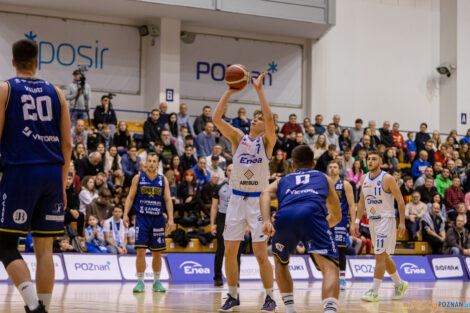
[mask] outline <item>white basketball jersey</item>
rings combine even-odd
[[[388,173],[381,171],[379,175],[374,178],[375,179],[370,178],[370,173],[367,174],[365,178],[363,183],[362,190],[364,196],[365,204],[367,215],[369,219],[379,219],[385,217],[395,217],[394,201],[394,197],[392,193],[386,192],[383,188],[383,178]]]
[[[265,148],[263,136],[253,140],[248,135],[244,135],[241,140],[233,157],[233,166],[230,179],[230,186],[232,189],[244,192],[261,192],[268,186],[270,173],[269,168],[269,160]]]

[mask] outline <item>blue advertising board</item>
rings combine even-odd
[[[173,282],[190,283],[206,283],[213,281],[214,254],[196,254],[174,253],[168,253],[167,257]]]
[[[394,256],[392,257],[395,262],[397,270],[401,278],[407,281],[436,281],[433,271],[430,266],[427,258],[423,256]]]

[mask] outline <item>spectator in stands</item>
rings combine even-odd
[[[408,150],[403,136],[400,132],[399,129],[399,123],[395,122],[393,125],[391,133],[392,139],[393,137],[394,145],[397,150],[397,155],[400,162],[403,162],[405,158],[404,157]]]
[[[334,146],[338,149],[336,150],[339,151],[339,138],[337,134],[336,136],[335,129],[335,125],[332,123],[330,123],[327,127],[327,131],[325,132],[326,138],[326,143],[328,146],[331,145],[336,145]]]
[[[428,153],[423,149],[419,152],[419,158],[413,162],[412,167],[412,177],[415,179],[419,178],[420,176],[424,174],[426,167],[430,167],[430,163],[427,161],[428,157]]]
[[[359,150],[364,149],[366,152],[371,149],[371,147],[370,143],[371,143],[369,135],[364,135],[359,143],[357,144],[356,145],[352,154],[353,156],[357,156],[359,152]]]
[[[204,106],[202,115],[198,116],[194,122],[194,130],[196,135],[198,135],[200,133],[204,130],[207,123],[210,122],[212,123],[211,111],[211,107],[209,106]]]
[[[214,129],[214,126],[212,122],[209,122],[205,124],[205,126],[204,131],[199,133],[196,138],[195,141],[196,148],[198,153],[198,157],[205,157],[211,154],[212,149],[215,144],[215,137],[213,133]]]
[[[363,129],[362,131],[363,120],[359,118],[355,120],[355,127],[353,128],[351,128],[350,133],[351,145],[353,149],[360,141],[363,136]]]
[[[466,166],[469,163],[470,159],[470,145],[466,143],[463,143],[459,152],[460,159],[462,160],[464,165]]]
[[[340,151],[344,151],[345,148],[351,148],[352,144],[351,143],[350,137],[350,133],[349,129],[345,128],[344,128],[338,140]]]
[[[205,157],[199,157],[196,165],[190,169],[195,175],[196,179],[198,185],[202,186],[202,185],[210,182],[210,174],[207,170],[207,165]]]
[[[408,176],[405,176],[403,179],[403,184],[400,188],[401,193],[404,199],[405,204],[406,204],[410,203],[412,199],[413,187],[413,181],[412,177]]]
[[[229,139],[222,135],[218,129],[214,131],[216,141],[216,145],[218,144],[222,147],[222,151],[221,156],[222,156],[226,159],[231,159],[232,157],[232,145]],[[221,167],[224,168],[226,167]]]
[[[304,138],[304,143],[312,148],[312,151],[318,136],[315,132],[315,127],[312,125],[311,125],[307,127],[306,132]]]
[[[204,184],[201,189],[201,197],[203,204],[204,202],[205,209],[210,209],[210,205],[212,201],[212,198],[214,190],[216,189],[219,184],[220,178],[222,178],[222,183],[225,179],[225,175],[222,170],[222,177],[219,176],[219,172],[217,172],[211,173],[210,181],[208,184]]]
[[[322,126],[323,118],[324,117],[320,114],[317,114],[315,117],[315,124],[313,125],[315,128],[315,133],[319,135],[323,134],[326,130],[325,127]]]
[[[414,158],[416,154],[416,145],[414,139],[414,133],[412,132],[408,132],[407,135],[408,140],[405,141],[406,146],[410,153],[410,161],[414,160]]]
[[[98,193],[95,186],[95,180],[94,176],[86,176],[82,179],[81,186],[81,190],[79,194],[79,198],[80,202],[79,211],[84,214],[86,214],[86,206],[92,202],[92,201],[98,197]]]
[[[168,122],[165,124],[164,129],[168,130],[170,132],[170,136],[171,140],[176,141],[176,140],[179,136],[179,126],[177,122],[177,117],[176,113],[170,113],[168,118]]]
[[[420,221],[428,211],[426,204],[421,201],[420,194],[417,190],[412,193],[412,201],[405,206],[405,222],[409,235],[409,241],[418,241],[417,230],[419,229]]]
[[[72,146],[75,147],[78,143],[82,143],[86,148],[87,146],[87,141],[88,137],[87,136],[87,132],[85,129],[85,123],[83,119],[78,119],[75,124],[75,125],[72,129],[71,133],[72,141]]]
[[[135,146],[129,146],[128,149],[127,153],[122,156],[121,161],[121,166],[125,176],[125,181],[124,186],[126,187],[130,186],[133,177],[137,174],[139,169],[139,165],[141,160],[139,156],[137,156],[137,150]]]
[[[428,133],[426,133],[428,127],[426,123],[421,123],[420,126],[420,130],[416,135],[415,142],[418,154],[421,150],[423,150],[426,142],[431,139]]]
[[[361,238],[362,244],[359,253],[360,254],[361,254],[364,247],[366,247],[366,254],[370,254],[372,245],[369,226],[369,219],[367,218],[367,214],[364,210],[363,216],[361,218],[359,226],[360,240]]]
[[[207,165],[207,171],[209,172],[210,176],[211,177],[215,175],[217,175],[217,179],[219,180],[215,181],[215,182],[217,185],[222,183],[224,181],[225,177],[224,171],[223,171],[221,167],[219,167],[219,161],[220,157],[217,155],[212,155],[211,158],[211,164],[209,165]]]
[[[316,163],[315,170],[322,171],[320,172],[326,173],[328,166],[329,163],[334,160],[337,154],[337,149],[335,145],[330,144],[329,146],[328,144],[328,150],[322,154]]]
[[[118,153],[117,147],[115,146],[110,146],[108,150],[105,154],[104,161],[104,172],[105,172],[112,175],[113,174],[117,171],[122,169],[121,161],[121,157]]]
[[[86,158],[87,152],[87,151],[84,144],[82,143],[78,143],[73,150],[71,158],[74,163],[78,163],[81,159]]]
[[[448,158],[448,146],[446,143],[442,143],[440,147],[435,153],[435,162],[439,162],[443,165],[441,166],[445,166]]]
[[[357,157],[356,155],[355,160],[359,160],[361,163],[361,168],[365,174],[369,172],[368,168],[367,159],[367,150],[363,148],[361,148],[358,152]]]
[[[111,203],[112,195],[108,188],[101,188],[98,193],[98,196],[86,206],[86,216],[95,215],[97,216],[101,225],[102,225],[105,220],[111,217],[113,213],[113,209],[114,205]]]
[[[278,124],[278,114],[274,113],[273,114],[273,119],[275,127],[275,133],[278,137],[282,137],[284,135],[280,132],[280,128]]]
[[[73,73],[74,81],[70,84],[69,84],[65,93],[65,97],[69,102],[69,106],[71,118],[71,126],[75,125],[76,121],[79,119],[85,120],[88,119],[88,108],[89,101],[91,97],[91,89],[89,84],[87,83],[82,84],[82,79],[83,75],[80,70],[75,70]]]
[[[369,136],[377,136],[378,140],[380,135],[379,129],[378,131],[376,128],[376,122],[374,120],[370,120],[368,123],[368,127],[366,128],[370,128],[371,132],[371,135]],[[379,141],[377,144],[378,144],[381,142]]]
[[[284,136],[289,136],[291,133],[293,131],[297,133],[298,132],[302,132],[301,126],[298,124],[297,123],[297,118],[296,114],[290,114],[289,117],[289,121],[282,126],[281,132],[282,132]]]
[[[433,168],[429,166],[429,167],[426,168],[423,174],[418,178],[416,180],[413,187],[415,189],[425,184],[425,179],[428,178],[434,178],[434,173]]]
[[[112,109],[110,100],[108,95],[103,95],[101,98],[101,105],[96,107],[94,111],[94,115],[93,124],[98,131],[102,131],[104,125],[109,125],[111,129],[111,134],[114,134],[116,129],[117,119],[114,109]]]
[[[64,222],[66,226],[71,224],[73,222],[77,222],[77,232],[79,236],[83,236],[83,230],[84,226],[85,218],[84,214],[79,210],[80,206],[80,202],[78,194],[76,190],[73,185],[74,176],[73,173],[69,173],[67,177],[66,186],[66,192],[67,206],[65,211]]]
[[[450,172],[448,168],[443,168],[441,173],[437,175],[435,182],[435,183],[437,190],[441,196],[442,197],[444,197],[445,191],[446,189],[452,185],[452,181],[450,178]]]
[[[106,151],[105,146],[103,143],[99,143],[96,148],[96,152],[97,152],[101,155],[101,159],[103,162],[105,155]]]
[[[287,136],[283,146],[283,149],[286,153],[286,159],[289,160],[291,159],[292,150],[299,145],[296,140],[297,133],[293,130],[292,130],[288,136]]]
[[[111,186],[108,186],[108,177],[106,173],[102,172],[99,172],[95,177],[95,187],[98,191],[102,188],[107,188],[111,190],[109,191],[113,191],[114,188],[110,182]]]
[[[343,152],[343,158],[342,167],[343,167],[345,171],[347,171],[353,167],[353,164],[355,160],[352,156],[352,152],[351,148],[345,148]]]
[[[459,175],[456,170],[455,165],[455,163],[453,159],[449,159],[446,164],[446,166],[449,170],[450,176],[448,176],[452,179],[456,177],[459,177]]]
[[[302,127],[303,129],[303,133],[306,133],[309,127],[314,125],[311,124],[311,119],[309,117],[305,117],[303,121]]]
[[[161,132],[164,128],[164,124],[161,123],[160,118],[160,109],[153,109],[150,116],[145,122],[143,128],[143,147],[145,148],[154,147],[150,149],[154,149],[155,143],[160,137]]]
[[[195,135],[193,125],[191,122],[189,114],[187,114],[187,106],[185,103],[181,103],[179,107],[179,112],[177,115],[177,122],[180,127],[184,127],[183,126],[187,128],[190,134]]]
[[[397,157],[396,156],[395,147],[388,147],[385,152],[383,165],[382,169],[387,170],[385,171],[397,170],[399,165],[399,161]]]
[[[88,225],[85,229],[85,237],[86,249],[88,253],[107,253],[107,249],[105,243],[104,235],[102,227],[98,223],[98,217],[95,215],[88,215]]]
[[[390,132],[390,122],[388,121],[384,121],[383,126],[383,127],[379,129],[380,135],[380,139],[382,144],[383,144],[387,147],[392,147],[394,146],[394,142],[392,134]]]
[[[458,150],[460,149],[460,145],[457,139],[457,131],[455,130],[451,130],[449,135],[446,140],[446,141],[453,149]]]
[[[170,164],[171,158],[173,155],[177,155],[177,151],[175,147],[171,142],[171,138],[170,131],[169,131],[165,129],[161,131],[161,137],[160,137],[162,144],[162,151],[160,156],[159,154],[159,157],[163,157],[162,162],[165,164]]]
[[[179,134],[174,143],[175,147],[177,151],[177,154],[181,156],[184,152],[185,142],[185,138],[188,134],[188,128],[185,126],[181,126],[178,134]]]
[[[370,146],[369,150],[373,150],[377,149],[378,145],[381,143],[379,137],[376,135],[372,135],[373,133],[371,129],[372,128],[366,127],[364,130],[364,136],[366,135],[370,137]]]
[[[79,252],[71,245],[70,241],[70,237],[66,236],[61,236],[63,237],[56,237],[53,243],[53,252],[56,253],[68,253]]]
[[[103,231],[105,239],[107,246],[108,253],[124,255],[128,253],[127,248],[127,235],[128,231],[125,227],[122,219],[123,211],[122,207],[119,205],[113,208],[113,212],[111,217],[105,221],[103,227]]]
[[[434,184],[434,180],[433,177],[425,177],[424,182],[424,184],[414,188],[419,192],[421,197],[421,201],[427,204],[432,203],[434,195],[438,193],[436,188]]]
[[[190,145],[186,145],[184,154],[181,157],[181,163],[183,172],[185,172],[197,164],[197,160],[194,154],[193,148],[194,147]]]
[[[425,143],[425,145],[424,150],[428,153],[428,157],[427,161],[431,164],[431,166],[434,164],[435,160],[435,152],[433,148],[432,141],[433,140],[430,140]]]
[[[318,135],[316,143],[315,143],[313,148],[314,156],[314,160],[317,161],[323,153],[327,151],[326,136],[323,134],[319,134],[321,135]]]
[[[118,151],[123,150],[130,146],[131,145],[131,141],[130,132],[129,132],[127,123],[125,121],[121,121],[118,123],[118,127],[116,132],[114,135],[113,140],[113,144],[117,147]]]
[[[339,137],[342,133],[343,130],[339,123],[340,123],[340,115],[338,114],[334,114],[336,115],[333,115],[332,123],[334,124],[335,128],[335,134]]]
[[[227,161],[226,160],[222,155],[223,151],[222,150],[222,146],[219,144],[215,144],[212,149],[212,153],[206,157],[206,163],[208,168],[211,167],[211,160],[213,156],[217,156],[219,157],[219,161],[218,163],[220,168],[223,170],[225,169],[227,165]]]
[[[289,168],[289,166],[286,160],[284,160],[284,155],[283,150],[279,149],[275,151],[274,156],[270,162],[269,161],[270,177],[270,181],[273,181],[288,174]]]
[[[246,114],[246,110],[244,107],[240,107],[238,110],[237,114],[238,116],[232,120],[232,125],[236,128],[240,129],[244,134],[248,134],[251,126],[251,119],[247,118]]]
[[[353,166],[352,168],[348,170],[348,173],[349,181],[354,183],[356,186],[360,186],[360,182],[361,178],[363,175],[364,174],[362,169],[360,160],[354,160]]]
[[[104,170],[101,154],[100,153],[95,151],[91,153],[88,157],[83,158],[79,161],[78,161],[76,166],[77,172],[77,174],[81,179],[86,176],[91,175],[93,176],[100,172],[103,172]]]
[[[197,211],[202,209],[202,203],[200,189],[196,179],[195,173],[191,170],[184,171],[184,178],[178,189],[178,196],[181,200],[183,204],[180,208],[179,216],[183,216],[185,212],[193,211]]]
[[[103,144],[105,145],[105,149],[107,149],[112,145],[113,137],[111,133],[111,129],[110,125],[104,125],[101,133],[99,133],[98,138],[98,142]]]
[[[449,187],[445,189],[444,196],[444,202],[448,211],[453,209],[454,210],[456,209],[456,205],[464,202],[464,195],[461,186],[460,178],[455,176],[452,180],[452,185]]]
[[[173,172],[175,182],[180,182],[182,179],[183,174],[182,167],[180,159],[181,158],[177,155],[173,155],[170,162],[168,171],[165,173],[172,172]]]
[[[95,151],[97,146],[99,142],[98,134],[94,128],[95,127],[88,127],[87,129],[86,127],[87,135],[87,147],[88,151]]]
[[[439,131],[438,130],[434,130],[432,134],[431,139],[433,142],[433,148],[435,151],[439,150],[440,145],[441,147],[442,142]]]
[[[442,171],[443,167],[441,162],[436,161],[433,166],[434,179],[435,178],[436,178],[438,174],[440,174]]]
[[[160,118],[159,120],[162,126],[168,123],[169,121],[169,115],[167,111],[168,109],[168,104],[165,102],[161,102],[159,105],[160,114]]]
[[[466,133],[466,137],[465,135],[460,141],[461,144],[468,143],[466,144],[470,144],[470,128],[469,128]]]
[[[456,223],[449,228],[446,233],[444,245],[442,250],[443,254],[462,255],[470,256],[470,235],[468,230],[464,227],[465,223],[465,219],[464,216],[459,215],[456,220]]]
[[[427,212],[421,221],[421,231],[423,235],[423,240],[427,241],[430,245],[432,249],[432,254],[440,254],[442,246],[445,240],[445,225],[443,217],[440,214],[440,207],[438,203],[433,203],[430,211]]]

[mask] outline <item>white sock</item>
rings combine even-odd
[[[161,280],[160,279],[160,272],[153,272],[154,276],[154,282],[157,281]]]
[[[23,299],[25,303],[28,307],[31,310],[35,310],[39,305],[39,301],[38,297],[36,293],[35,286],[31,281],[27,281],[20,284],[19,284],[17,288]]]
[[[228,286],[229,292],[228,292],[233,298],[237,299],[238,295],[238,287],[236,286]]]
[[[49,310],[50,302],[51,302],[52,294],[37,294],[39,300],[42,301],[43,304],[46,308],[46,310]]]
[[[327,298],[323,300],[323,303],[324,313],[335,313],[337,312],[338,300],[335,298],[334,298],[330,297],[332,298]]]
[[[144,272],[140,272],[140,274],[138,271],[137,276],[138,280],[144,282],[144,274],[145,276]]]
[[[295,305],[294,302],[294,298],[293,293],[281,293],[281,296],[286,308],[286,313],[295,313],[296,311]]]
[[[380,287],[382,281],[383,280],[374,278],[373,280],[373,284],[372,288],[374,291],[374,292],[378,294],[378,291]]]
[[[269,295],[273,300],[273,288],[266,288],[265,291],[266,291],[266,295]]]
[[[401,285],[402,281],[398,273],[399,272],[394,272],[396,273],[390,274],[390,276],[393,281],[395,285],[396,286],[397,286]]]

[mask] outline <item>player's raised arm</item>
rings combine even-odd
[[[265,133],[264,135],[266,147],[267,152],[271,151],[272,155],[272,150],[276,142],[275,125],[272,112],[262,87],[264,78],[267,74],[267,72],[263,72],[262,74],[255,79],[254,77],[252,80],[253,84],[258,95],[264,120],[265,126]]]
[[[356,211],[354,199],[354,195],[353,190],[351,185],[348,181],[344,181],[344,187],[345,193],[349,208],[349,212],[351,219],[350,227],[350,231],[351,235],[354,235],[354,222],[356,218]]]
[[[240,90],[229,88],[224,93],[220,99],[214,111],[212,119],[216,127],[220,130],[222,134],[232,142],[232,148],[236,147],[244,134],[241,130],[234,127],[221,118],[227,109],[227,104],[231,95],[239,91]]]
[[[325,175],[326,179],[328,180],[329,190],[329,194],[326,203],[327,208],[329,212],[329,214],[327,217],[328,222],[330,227],[334,227],[336,225],[340,222],[342,218],[340,202],[335,189],[334,184],[329,177]]]
[[[398,230],[400,236],[403,236],[405,232],[406,228],[405,227],[405,205],[403,197],[399,188],[398,185],[395,180],[390,174],[385,174],[383,180],[383,185],[384,191],[392,193],[394,197],[398,204],[399,217],[399,221]]]
[[[276,199],[277,197],[278,184],[278,180],[269,185],[260,195],[260,209],[263,222],[263,233],[269,236],[273,236],[275,231],[271,221],[271,215],[270,204],[272,199]]]
[[[167,229],[171,233],[175,228],[174,220],[173,215],[173,204],[170,191],[168,179],[164,176],[164,197],[167,213],[168,214]]]
[[[125,208],[123,216],[123,221],[125,228],[129,227],[129,219],[128,215],[131,209],[134,202],[137,191],[139,180],[139,175],[135,175],[132,180],[131,186],[125,203]]]

